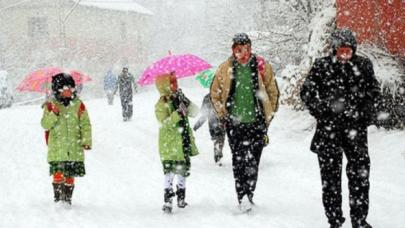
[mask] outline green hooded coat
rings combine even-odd
[[[49,131],[48,146],[48,162],[73,161],[77,161],[84,162],[84,155],[83,146],[87,145],[91,148],[92,144],[91,125],[87,110],[83,109],[79,115],[79,110],[82,103],[81,99],[75,98],[69,106],[65,106],[54,99],[50,100],[60,111],[58,115],[51,111],[48,112],[47,105],[44,105],[44,111],[41,124],[44,129]]]
[[[161,161],[185,161],[185,158],[183,150],[183,140],[180,127],[179,122],[181,118],[178,112],[174,110],[173,104],[169,98],[172,93],[170,89],[170,77],[166,77],[162,76],[156,81],[156,85],[159,91],[161,96],[159,100],[155,106],[155,111],[156,117],[160,125],[159,134],[159,149]],[[197,148],[195,144],[195,140],[190,127],[187,123],[189,130],[188,129],[189,134],[191,143],[191,152],[190,156],[194,156],[198,154]],[[191,103],[188,108],[188,116],[195,117],[198,113],[198,108],[195,104]],[[188,119],[186,116],[186,120],[188,123]]]

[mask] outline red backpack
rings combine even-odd
[[[80,119],[82,115],[86,109],[86,108],[83,102],[81,102],[78,112],[78,115],[79,119]],[[46,130],[45,133],[45,137],[46,145],[48,145],[49,134],[49,130]],[[48,103],[44,104],[47,106],[48,106]]]

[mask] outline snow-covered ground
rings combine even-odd
[[[162,172],[157,149],[157,137],[158,127],[154,113],[154,105],[158,98],[157,91],[147,91],[134,97],[135,112],[132,122],[122,123],[120,104],[116,98],[114,106],[108,106],[105,99],[85,100],[93,126],[93,150],[86,152],[87,176],[77,179],[72,208],[68,209],[55,205],[52,200],[52,188],[46,158],[46,147],[40,123],[42,112],[39,105],[14,107],[10,109],[0,110],[0,227],[14,228],[21,227],[138,227],[226,227],[323,228],[327,226],[321,202],[321,186],[316,155],[309,151],[309,145],[313,132],[311,128],[312,118],[303,112],[297,113],[282,106],[271,126],[270,133],[270,144],[263,153],[255,199],[257,205],[252,215],[239,214],[236,208],[236,200],[229,147],[225,147],[224,167],[214,166],[212,146],[206,124],[196,134],[200,155],[192,159],[192,170],[187,185],[187,200],[190,206],[182,210],[175,208],[173,215],[164,215],[161,210],[163,198],[162,181]],[[403,228],[405,223],[405,160],[402,155],[405,151],[405,131],[388,132],[370,127],[369,142],[372,165],[369,222],[377,228]],[[185,93],[199,106],[206,90],[186,88]],[[343,228],[349,228],[347,180],[344,178],[344,212],[347,220]]]

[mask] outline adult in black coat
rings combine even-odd
[[[346,173],[349,181],[350,215],[353,228],[372,228],[366,221],[369,207],[369,183],[370,161],[367,142],[367,127],[373,123],[377,115],[377,102],[380,96],[380,88],[374,74],[372,62],[367,58],[356,55],[357,40],[349,29],[340,29],[331,34],[331,46],[334,52],[331,56],[320,58],[316,60],[305,81],[300,95],[311,115],[315,117],[317,122],[316,129],[311,145],[311,150],[317,153],[321,174],[324,208],[331,228],[341,227],[345,219],[342,212],[341,180],[343,152],[347,159]]]

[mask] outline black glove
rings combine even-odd
[[[177,111],[180,115],[184,117],[187,116],[187,111],[188,111],[186,106],[182,101],[178,106]]]

